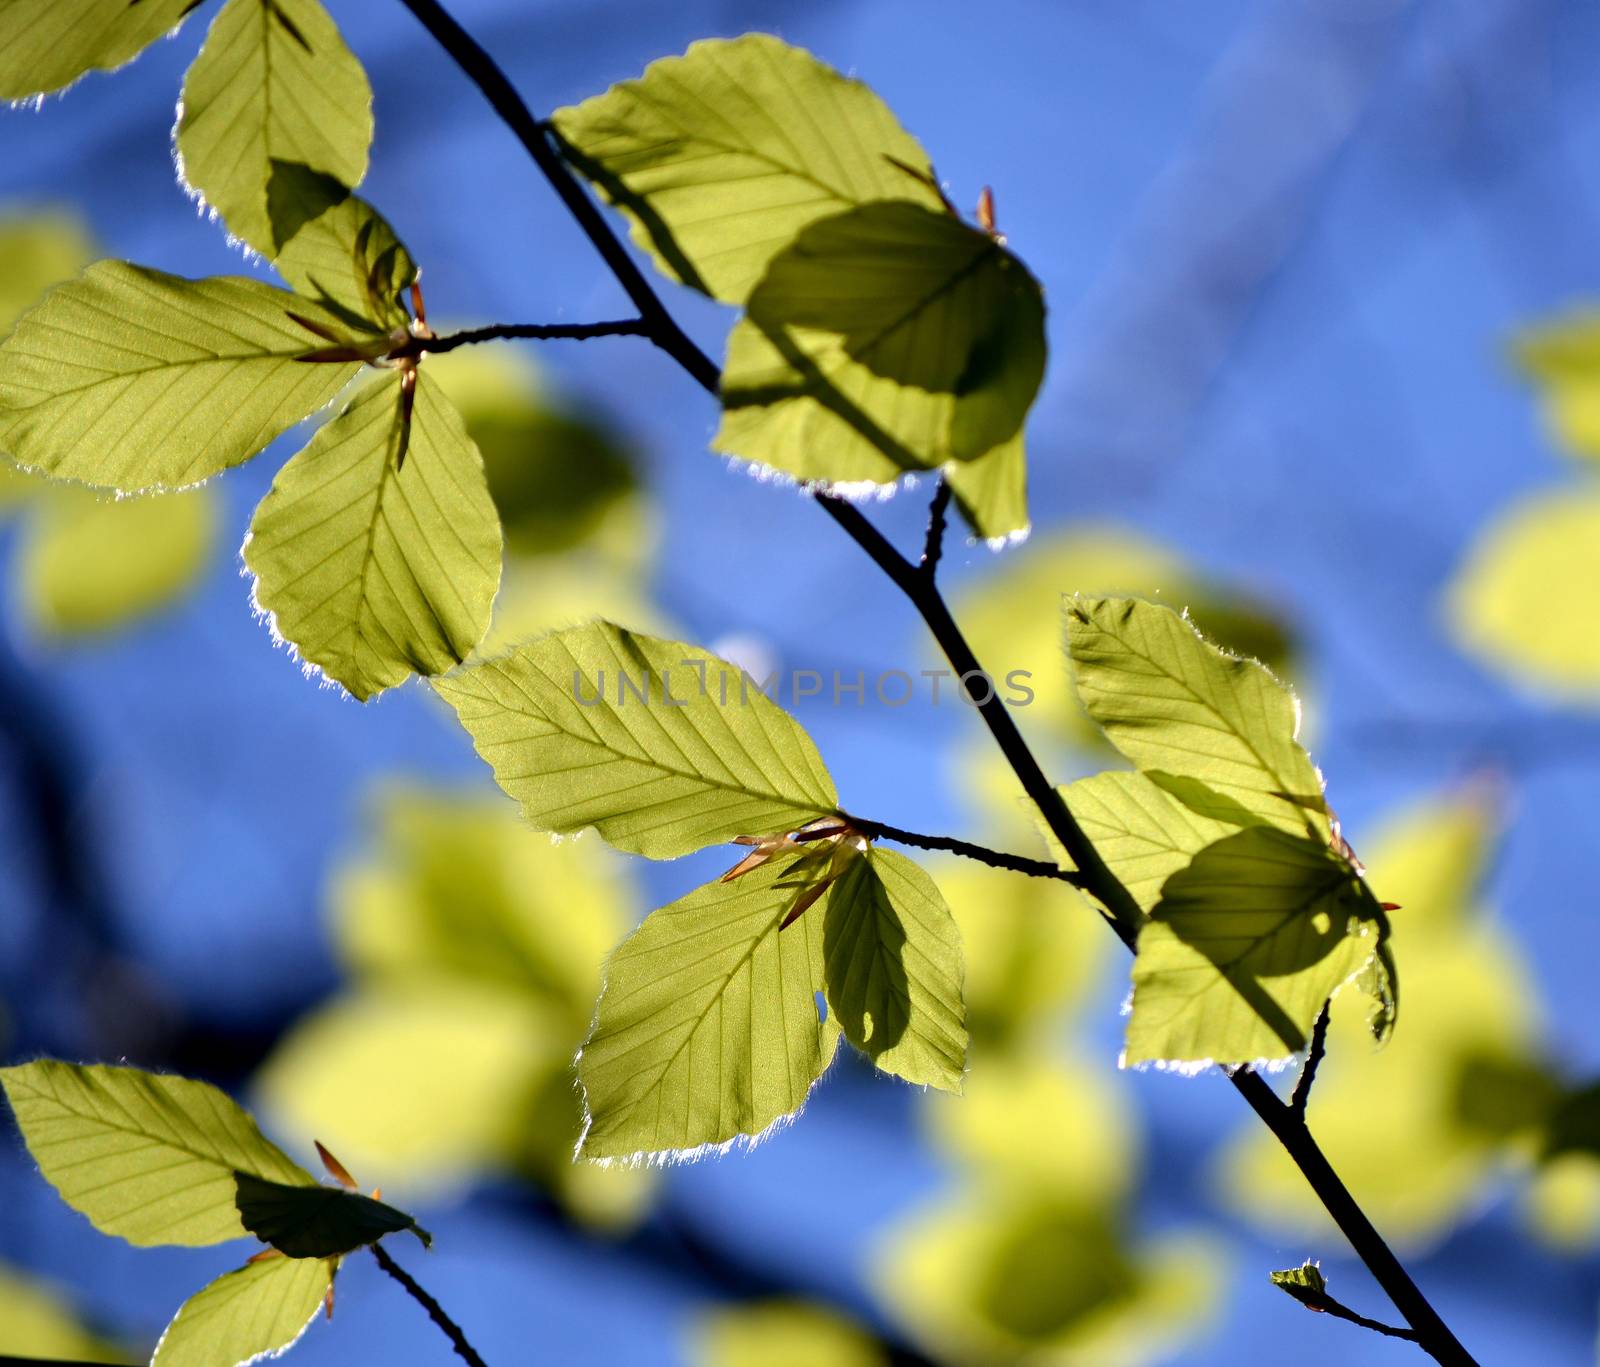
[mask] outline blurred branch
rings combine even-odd
[[[449,1340],[456,1354],[474,1367],[487,1367],[462,1330],[446,1313],[437,1301],[406,1272],[378,1242],[368,1247],[381,1268],[404,1288],[408,1295],[419,1304]]]
[[[923,554],[919,566],[920,571],[930,582],[934,579],[942,552],[952,488],[948,480],[941,476],[930,504]]]
[[[1306,1061],[1297,1080],[1289,1102],[1290,1110],[1305,1124],[1307,1106],[1317,1070],[1325,1054],[1329,1021],[1330,1003],[1325,1002],[1314,1025]]]
[[[559,155],[543,129],[492,57],[434,0],[400,0],[476,86],[517,137],[639,311],[651,341],[670,356],[710,395],[719,393],[720,368],[676,322],[598,208]],[[1477,1365],[1428,1301],[1339,1178],[1301,1118],[1253,1071],[1241,1068],[1228,1079],[1278,1139],[1352,1247],[1417,1334],[1417,1342],[1439,1362],[1458,1367]],[[1014,773],[1079,872],[1080,885],[1105,907],[1111,924],[1128,948],[1135,948],[1143,914],[1135,899],[1108,868],[1025,742],[1007,706],[993,693],[976,708]],[[819,488],[810,495],[907,597],[960,677],[981,670],[978,661],[931,578],[899,552],[853,504]]]

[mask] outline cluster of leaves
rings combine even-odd
[[[48,1060],[0,1069],[0,1082],[32,1155],[62,1198],[98,1229],[136,1246],[206,1246],[254,1236],[266,1247],[185,1301],[162,1336],[151,1362],[158,1367],[199,1367],[248,1361],[286,1348],[303,1333],[320,1308],[332,1313],[334,1280],[341,1258],[394,1232],[409,1231],[431,1243],[411,1216],[375,1198],[359,1195],[345,1170],[324,1151],[323,1158],[339,1186],[325,1186],[263,1135],[248,1114],[210,1084],[126,1067],[82,1066]]]

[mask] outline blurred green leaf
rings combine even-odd
[[[773,257],[815,220],[870,200],[905,199],[936,209],[942,206],[927,157],[873,92],[769,34],[749,33],[736,39],[694,42],[683,56],[654,61],[637,80],[623,82],[578,106],[557,110],[552,120],[575,165],[630,219],[634,239],[668,276],[730,303],[742,303]]]
[[[277,271],[293,289],[337,312],[344,311],[354,320],[386,332],[409,329],[410,316],[402,301],[402,295],[419,277],[419,269],[387,221],[361,198],[350,194],[305,223],[284,244],[273,262]]]
[[[962,992],[961,946],[958,929],[935,883],[914,862],[892,851],[873,849],[866,857],[854,859],[828,895],[824,942],[824,982],[828,1008],[851,1043],[883,1070],[913,1082],[956,1092],[962,1085],[967,1043]]]
[[[243,558],[256,579],[255,600],[302,657],[363,701],[415,674],[436,675],[465,659],[487,631],[500,571],[500,529],[479,456],[454,408],[425,372],[417,375],[414,407],[407,421],[399,371],[375,377],[281,469],[254,515]]]
[[[101,1339],[80,1323],[64,1301],[46,1286],[0,1267],[0,1353],[17,1358],[46,1358],[109,1363],[124,1361],[129,1355]]]
[[[1325,1003],[1373,957],[1384,934],[1382,911],[1352,865],[1321,842],[1265,826],[1253,826],[1214,842],[1168,878],[1140,936],[1133,971],[1133,998],[1122,1062],[1239,1064],[1287,1057],[1306,1048],[1312,1026]]]
[[[586,543],[638,488],[632,458],[609,431],[597,421],[554,405],[541,393],[535,372],[513,351],[472,348],[428,358],[428,370],[456,404],[483,455],[491,492],[504,524],[508,551],[525,556],[547,556]]]
[[[224,1093],[206,1083],[129,1068],[42,1061],[0,1069],[0,1080],[31,1154],[64,1200],[102,1231],[137,1245],[215,1243],[245,1235],[234,1203],[234,1175],[237,1171],[288,1184],[313,1185],[315,1180],[262,1135],[251,1118]]]
[[[1517,1149],[1504,1135],[1465,1120],[1460,1109],[1461,1076],[1472,1060],[1534,1061],[1537,1057],[1536,1000],[1516,945],[1476,912],[1476,885],[1495,846],[1496,820],[1480,795],[1423,802],[1394,818],[1361,847],[1370,887],[1402,908],[1391,914],[1394,941],[1405,962],[1406,1021],[1382,1050],[1374,1051],[1359,997],[1342,992],[1333,1005],[1327,1053],[1310,1099],[1309,1118],[1322,1148],[1391,1243],[1413,1246],[1433,1240],[1478,1207],[1493,1180],[1513,1163]],[[1332,1232],[1327,1216],[1270,1134],[1243,1133],[1224,1157],[1220,1182],[1238,1208],[1275,1233],[1300,1237]]]
[[[25,612],[36,628],[58,637],[72,637],[119,627],[149,615],[192,588],[212,562],[218,535],[219,514],[213,489],[200,489],[114,501],[79,488],[51,486],[36,501],[20,552],[19,585]]]
[[[1525,372],[1538,383],[1545,420],[1557,444],[1569,453],[1590,460],[1600,460],[1600,321],[1590,312],[1537,328],[1518,338],[1514,354]]]
[[[538,828],[569,834],[591,825],[617,848],[655,858],[671,858],[745,834],[775,833],[836,811],[837,795],[815,747],[803,729],[737,668],[697,648],[634,633],[601,621],[550,635],[499,658],[473,663],[434,683],[435,690],[452,706],[504,790],[520,802],[525,819]]]
[[[1448,623],[1458,644],[1493,669],[1526,686],[1568,702],[1591,704],[1600,699],[1600,634],[1592,629],[1600,608],[1600,492],[1584,488],[1537,494],[1515,505],[1482,533],[1448,588]]]
[[[1098,598],[1077,594],[1067,602],[1067,641],[1079,698],[1119,751],[1142,770],[1198,782],[1166,787],[1174,797],[1212,818],[1225,809],[1204,788],[1242,807],[1252,816],[1290,833],[1330,834],[1321,778],[1297,739],[1300,713],[1294,695],[1260,664],[1232,656],[1206,640],[1187,620],[1168,607],[1136,599]]]
[[[427,1246],[432,1238],[406,1213],[373,1198],[323,1185],[290,1185],[267,1181],[242,1172],[235,1174],[236,1204],[241,1222],[251,1234],[291,1258],[324,1258],[341,1255],[375,1242],[387,1234],[410,1230]]]
[[[785,930],[779,929],[792,900],[788,863],[775,859],[732,882],[713,882],[652,913],[614,953],[607,967],[594,1030],[578,1058],[578,1070],[589,1120],[579,1153],[586,1157],[627,1159],[688,1153],[743,1137],[754,1140],[775,1123],[797,1112],[835,1052],[840,1027],[832,1015],[822,1021],[815,996],[823,987],[823,917],[816,906]]]
[[[953,607],[977,655],[1000,683],[1009,671],[1024,671],[1037,699],[1018,714],[1029,729],[1050,727],[1058,740],[1085,747],[1104,747],[1104,737],[1075,701],[1060,665],[1064,595],[1076,592],[1133,595],[1159,600],[1186,611],[1206,637],[1239,656],[1258,658],[1280,673],[1292,663],[1292,644],[1284,626],[1250,598],[1208,583],[1165,548],[1130,533],[1088,525],[1049,535],[1036,534],[955,599]],[[950,467],[964,477],[977,466]]]
[[[718,1308],[699,1317],[693,1329],[690,1361],[697,1367],[888,1367],[883,1353],[869,1336],[833,1311],[800,1301],[766,1300]]]
[[[158,38],[178,28],[195,0],[142,0],[134,5],[125,0],[6,0],[0,7],[0,101],[14,101],[61,89],[93,69],[112,70],[127,63]]]
[[[68,213],[48,211],[23,215],[0,222],[0,334],[8,333],[17,320],[51,286],[75,275],[94,258],[94,247],[86,228],[77,217]]]
[[[21,465],[60,478],[128,492],[193,484],[252,456],[274,437],[329,402],[358,369],[357,362],[301,363],[300,358],[326,345],[295,316],[331,335],[348,332],[341,320],[310,301],[242,277],[192,281],[119,262],[97,262],[81,278],[57,288],[24,317],[0,350],[0,444]]]
[[[181,176],[187,187],[222,218],[231,233],[270,259],[286,244],[269,212],[268,188],[276,162],[295,163],[354,188],[364,177],[373,130],[371,89],[361,64],[344,43],[335,24],[318,0],[228,0],[212,23],[201,51],[185,77],[175,138]]]
[[[150,1367],[235,1367],[284,1352],[300,1338],[322,1308],[333,1284],[333,1264],[328,1260],[276,1257],[250,1263],[217,1279],[183,1304],[160,1340]]]

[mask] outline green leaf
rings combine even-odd
[[[1026,459],[1023,438],[1020,430],[1017,435],[974,460],[947,463],[941,473],[951,486],[957,508],[975,536],[986,540],[993,550],[1026,537],[1031,525],[1026,499]]]
[[[801,727],[760,691],[760,682],[704,651],[600,622],[555,633],[498,658],[468,665],[432,685],[454,709],[503,789],[521,803],[525,818],[540,829],[569,834],[592,825],[611,845],[654,858],[672,858],[744,834],[763,835],[790,830],[837,809],[837,794],[814,745]]]
[[[961,943],[955,921],[933,881],[914,862],[894,852],[874,849],[866,857],[853,860],[829,894],[824,945],[826,997],[829,1010],[853,1045],[866,1054],[877,1067],[912,1082],[957,1092],[962,1085],[967,1045],[962,988]]]
[[[856,1325],[824,1307],[796,1300],[761,1300],[719,1308],[701,1317],[693,1333],[692,1367],[824,1367],[887,1367],[888,1361],[873,1338]]]
[[[414,1217],[376,1199],[324,1185],[311,1186],[270,1182],[242,1172],[235,1174],[237,1208],[241,1222],[248,1231],[291,1258],[320,1258],[342,1255],[372,1243],[390,1233],[411,1230],[428,1246],[432,1238],[415,1223]]]
[[[334,312],[345,311],[356,323],[382,331],[409,330],[409,317],[401,296],[419,277],[418,268],[388,222],[362,199],[350,194],[297,229],[274,260],[275,269],[299,294],[314,298]]]
[[[1205,792],[1206,788],[1257,818],[1289,832],[1316,832],[1327,838],[1330,827],[1319,774],[1296,739],[1300,712],[1293,694],[1256,661],[1235,658],[1204,639],[1184,617],[1166,607],[1136,599],[1074,596],[1067,602],[1068,642],[1079,698],[1119,751],[1140,769],[1201,783],[1167,784],[1173,795],[1214,817],[1229,807]]]
[[[14,101],[62,89],[92,69],[112,70],[125,64],[155,40],[179,27],[195,0],[55,0],[0,0],[0,101]]]
[[[623,82],[578,106],[557,110],[552,119],[572,161],[630,221],[634,239],[666,275],[729,303],[742,303],[770,262],[810,222],[870,200],[905,199],[937,209],[943,206],[926,156],[873,91],[770,35],[753,33],[734,39],[696,42],[683,56],[654,61],[639,80]]]
[[[293,163],[353,188],[363,179],[373,134],[372,93],[363,68],[344,43],[335,24],[318,0],[228,0],[213,22],[204,45],[185,78],[176,135],[180,177],[192,192],[220,215],[232,234],[270,258],[288,241],[269,212],[269,185],[276,163]]]
[[[1600,697],[1600,635],[1592,628],[1600,609],[1600,493],[1586,488],[1562,488],[1521,500],[1483,532],[1449,587],[1447,607],[1451,632],[1462,647],[1496,671],[1540,693],[1565,702],[1593,706]]]
[[[1271,1282],[1301,1303],[1321,1309],[1326,1297],[1326,1282],[1317,1263],[1308,1260],[1299,1267],[1269,1273]]]
[[[1043,300],[1036,282],[997,240],[946,213],[903,202],[879,202],[815,222],[774,260],[749,300],[749,315],[732,330],[722,384],[723,420],[712,447],[806,481],[887,483],[903,473],[986,457],[1018,435],[1044,368]]]
[[[1600,322],[1591,311],[1536,328],[1516,340],[1515,356],[1523,371],[1539,384],[1544,421],[1555,441],[1564,451],[1590,461],[1600,461]]]
[[[714,882],[651,914],[609,960],[595,1026],[577,1061],[588,1121],[579,1153],[592,1158],[688,1157],[703,1147],[761,1137],[772,1125],[798,1111],[835,1052],[840,1027],[820,1018],[815,995],[823,986],[823,921],[819,905],[780,931],[794,894],[787,864],[776,859],[731,882]]]
[[[91,1333],[54,1289],[0,1264],[0,1346],[16,1362],[33,1359],[73,1360],[78,1362],[113,1363],[124,1362],[131,1355]]]
[[[78,280],[59,286],[23,318],[0,350],[0,444],[21,465],[55,477],[128,492],[191,485],[249,458],[282,432],[329,402],[358,369],[359,361],[304,363],[301,358],[325,348],[330,335],[356,346],[371,346],[370,338],[350,337],[341,320],[312,302],[255,281],[235,277],[192,281],[116,261],[96,263]]]
[[[377,376],[279,472],[253,519],[243,558],[256,579],[255,600],[302,657],[363,701],[414,674],[435,675],[465,659],[487,630],[500,572],[500,529],[478,454],[453,407],[425,372],[417,375],[414,412],[406,423],[399,371]]]
[[[254,1262],[220,1277],[184,1303],[158,1343],[151,1367],[241,1367],[258,1359],[281,1354],[299,1340],[323,1306],[333,1284],[334,1269],[331,1261],[277,1257]]]
[[[1184,868],[1203,849],[1233,832],[1237,824],[1209,818],[1175,799],[1143,773],[1108,770],[1059,789],[1069,809],[1107,866],[1147,914],[1156,906],[1167,878]],[[1060,867],[1071,871],[1072,861],[1041,819],[1039,825]]]
[[[0,1069],[0,1080],[31,1154],[60,1196],[102,1231],[141,1246],[164,1244],[204,1245],[244,1236],[234,1199],[234,1173],[244,1172],[275,1182],[313,1186],[315,1180],[262,1135],[252,1119],[225,1094],[206,1083],[131,1068],[43,1061]]]
[[[1312,1024],[1326,1001],[1361,971],[1378,949],[1387,928],[1381,910],[1352,865],[1321,842],[1264,825],[1248,827],[1209,845],[1169,878],[1140,936],[1133,972],[1133,999],[1122,1063],[1235,1064],[1285,1058],[1306,1048]]]
[[[214,490],[204,489],[114,501],[85,490],[64,486],[46,486],[25,533],[17,572],[24,609],[36,628],[59,637],[72,637],[123,626],[162,608],[193,587],[212,562],[218,531],[218,511]]]

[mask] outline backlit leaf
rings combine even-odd
[[[1533,495],[1515,506],[1483,533],[1449,588],[1448,615],[1453,635],[1462,646],[1493,669],[1540,692],[1568,701],[1592,704],[1600,697],[1600,634],[1592,628],[1600,609],[1600,493],[1583,487]]]
[[[1329,825],[1320,776],[1297,739],[1299,708],[1293,694],[1260,664],[1232,656],[1204,639],[1185,618],[1167,607],[1137,599],[1075,596],[1067,602],[1067,642],[1079,698],[1119,751],[1142,770],[1199,783],[1167,786],[1174,796],[1214,817],[1231,803],[1287,832],[1328,834]],[[1228,802],[1207,801],[1206,787]]]
[[[184,1303],[162,1336],[150,1367],[235,1367],[284,1352],[299,1339],[321,1310],[333,1280],[333,1265],[327,1260],[278,1257],[252,1263],[220,1277]]]
[[[195,0],[11,0],[0,0],[0,100],[18,100],[64,88],[91,69],[112,70],[125,64],[155,40],[179,27]]]
[[[1241,1063],[1287,1057],[1305,1048],[1313,1024],[1324,1003],[1374,956],[1381,940],[1382,912],[1351,865],[1318,841],[1265,826],[1251,826],[1209,845],[1166,881],[1139,939],[1123,1063]]]
[[[193,586],[211,563],[219,527],[214,489],[199,489],[119,500],[72,487],[51,486],[38,498],[21,547],[18,572],[24,609],[36,627],[55,636],[68,637],[120,627],[161,608]]]
[[[385,332],[407,328],[410,317],[402,303],[402,295],[419,276],[418,268],[388,222],[361,198],[350,194],[299,228],[274,259],[274,268],[299,293]]]
[[[949,463],[943,467],[943,476],[951,486],[957,508],[975,536],[995,546],[1024,538],[1031,526],[1026,497],[1026,459],[1023,438],[1020,430],[1017,435],[974,460]]]
[[[102,1231],[137,1245],[215,1243],[245,1235],[235,1206],[234,1173],[241,1172],[284,1184],[313,1185],[315,1180],[262,1135],[251,1118],[222,1092],[207,1083],[130,1068],[42,1061],[0,1069],[0,1079],[32,1156],[63,1198]]]
[[[936,209],[942,206],[926,156],[871,90],[768,34],[750,33],[736,39],[697,41],[683,56],[654,61],[637,80],[623,82],[578,106],[556,111],[552,121],[575,163],[630,220],[634,239],[665,274],[727,302],[740,304],[761,277],[770,259],[814,220],[870,200],[905,199]]]
[[[221,216],[231,233],[270,259],[285,245],[269,215],[269,185],[275,163],[294,163],[353,188],[364,178],[372,135],[371,90],[364,71],[319,0],[229,0],[215,17],[200,53],[184,80],[176,138],[181,176],[190,189]]]
[[[828,894],[785,930],[779,928],[793,897],[784,861],[774,860],[731,882],[714,882],[651,914],[609,960],[595,1026],[577,1061],[589,1122],[579,1151],[589,1158],[679,1157],[742,1137],[752,1140],[799,1109],[835,1052],[840,1026],[820,1018],[815,994],[823,988],[823,926]]]
[[[243,557],[256,579],[255,600],[300,655],[363,701],[413,674],[435,675],[465,659],[487,630],[500,572],[500,530],[479,457],[452,406],[425,372],[419,373],[409,426],[404,419],[400,374],[389,371],[375,378],[280,471],[253,519]]]
[[[359,362],[303,363],[299,358],[327,346],[327,342],[295,317],[361,345],[339,318],[307,300],[252,280],[226,277],[195,281],[108,260],[51,291],[0,347],[0,444],[19,464],[53,476],[128,492],[193,484],[254,455],[274,437],[329,402],[358,369]]]
[[[1308,1261],[1296,1268],[1274,1271],[1269,1274],[1272,1283],[1300,1302],[1321,1309],[1326,1291],[1326,1281],[1316,1263]]]
[[[237,1207],[242,1225],[259,1239],[292,1258],[322,1258],[341,1255],[375,1242],[387,1234],[411,1230],[426,1244],[432,1241],[411,1216],[377,1199],[326,1185],[272,1183],[242,1172],[235,1174]]]
[[[474,663],[433,683],[437,692],[452,706],[504,790],[520,802],[525,818],[538,828],[567,834],[591,826],[620,850],[668,859],[745,834],[776,834],[837,810],[837,795],[816,748],[800,726],[760,691],[760,682],[704,651],[600,622],[549,635],[499,658]]]
[[[961,1087],[967,1044],[962,993],[961,944],[956,925],[936,885],[915,863],[895,852],[875,849],[846,868],[829,895],[824,946],[826,996],[829,1009],[851,1043],[866,1054],[877,1067],[912,1082],[954,1091]]]

